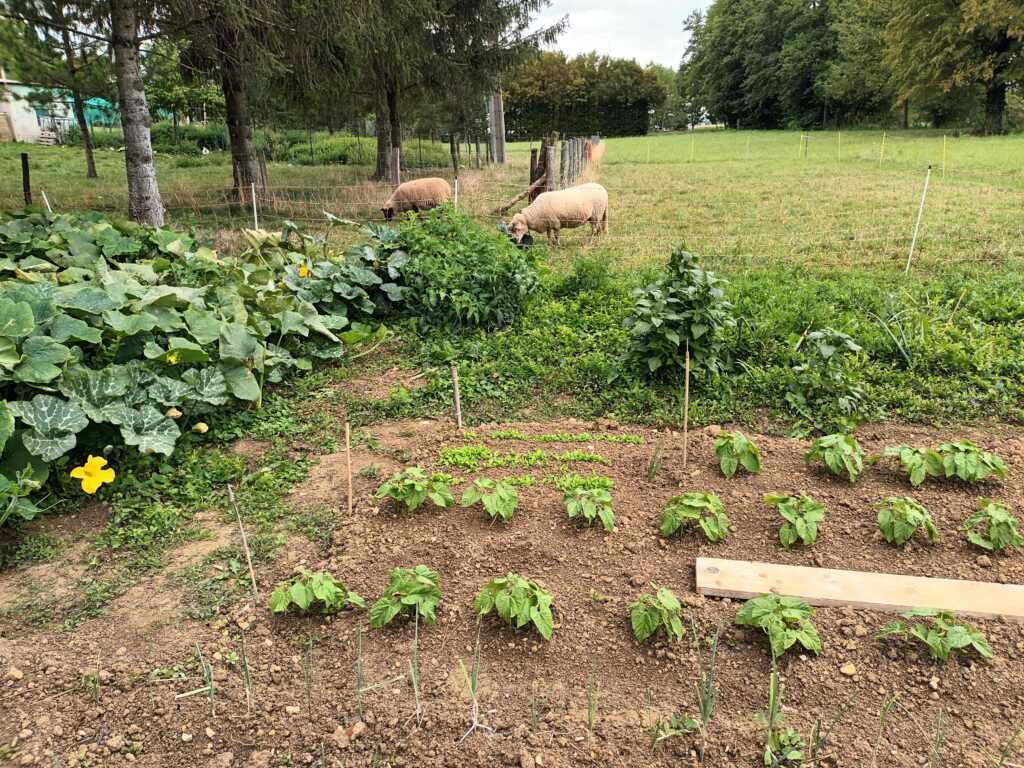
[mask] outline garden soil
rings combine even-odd
[[[680,434],[600,423],[512,424],[530,436],[563,431],[644,437],[643,445],[607,442],[553,443],[488,439],[487,425],[471,440],[440,421],[407,421],[372,426],[376,448],[364,442],[353,451],[355,510],[347,514],[346,454],[324,455],[290,500],[296,509],[335,510],[342,520],[329,547],[292,535],[278,560],[258,571],[261,595],[203,623],[180,616],[183,585],[173,574],[234,533],[225,517],[202,517],[215,539],[171,554],[169,566],[114,600],[106,617],[92,619],[69,633],[12,622],[0,624],[0,754],[13,764],[196,767],[263,766],[697,766],[699,741],[694,734],[667,739],[651,748],[651,724],[672,714],[696,716],[697,649],[707,659],[707,640],[721,626],[715,681],[719,693],[703,764],[710,766],[762,766],[765,727],[754,720],[767,706],[770,657],[764,635],[732,623],[740,602],[696,595],[694,558],[707,556],[1007,583],[1024,583],[1024,554],[988,554],[968,545],[961,526],[984,495],[1024,512],[1024,429],[1000,426],[950,433],[889,425],[862,427],[857,436],[869,454],[898,443],[928,446],[963,436],[1005,457],[1010,479],[972,485],[933,479],[913,490],[890,460],[868,467],[854,485],[802,460],[807,441],[757,435],[765,471],[724,479],[712,449],[714,427],[690,434],[689,465],[683,467]],[[896,639],[872,639],[892,614],[829,606],[813,617],[824,646],[820,656],[791,650],[781,660],[784,722],[809,739],[818,719],[829,735],[815,766],[992,766],[1024,720],[1024,627],[1005,620],[979,621],[996,655],[987,660],[968,652],[942,664]],[[435,465],[439,448],[480,443],[501,451],[595,451],[611,464],[570,464],[579,474],[600,473],[614,480],[615,533],[579,527],[567,518],[559,490],[547,482],[519,488],[521,503],[510,523],[490,523],[479,508],[404,512],[371,497],[381,480],[400,467],[416,464],[463,478],[532,474],[540,481],[563,470],[558,462],[531,469],[491,469],[477,474]],[[436,623],[419,631],[420,716],[409,677],[415,634],[409,622],[371,631],[365,611],[348,611],[333,619],[269,616],[265,602],[275,583],[302,568],[331,571],[370,601],[382,593],[389,568],[424,563],[440,573],[443,596]],[[472,598],[485,582],[510,570],[538,581],[554,594],[555,631],[549,643],[530,630],[516,631],[488,615],[477,629]],[[665,541],[658,533],[664,501],[685,490],[711,491],[721,496],[731,523],[728,541],[712,544],[691,534]],[[635,643],[626,605],[653,582],[670,588],[685,602],[687,637],[680,643]],[[931,511],[941,534],[937,544],[917,538],[900,550],[885,544],[876,529],[874,504],[893,495],[913,495]],[[783,550],[777,536],[780,517],[762,498],[770,492],[807,493],[828,506],[814,546]],[[45,569],[76,573],[74,542],[56,565],[0,572],[0,600],[7,606],[34,588],[46,590]],[[470,665],[480,633],[479,728],[467,734],[472,710],[462,665]],[[91,530],[79,518],[49,518],[52,533],[90,536],[105,520],[94,508],[83,515],[96,523]],[[214,699],[209,698],[195,662],[197,645],[213,668]],[[244,627],[253,701],[248,705],[240,655]],[[878,709],[893,695],[898,697],[880,735]],[[1024,763],[1020,741],[1008,751],[1005,766]],[[246,442],[240,448],[258,468],[259,446]],[[647,475],[656,449],[662,464],[651,480]],[[357,666],[364,691],[357,694]]]

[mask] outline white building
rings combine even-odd
[[[33,87],[7,77],[6,71],[0,65],[0,142],[14,141],[39,143],[43,130],[35,107],[28,102],[27,95]]]

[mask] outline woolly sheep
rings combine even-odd
[[[596,183],[587,183],[563,190],[542,193],[528,206],[512,217],[509,226],[509,233],[518,244],[529,230],[547,233],[550,246],[553,232],[555,245],[560,245],[559,234],[561,228],[573,228],[581,226],[586,222],[591,223],[591,238],[596,237],[600,233],[607,233],[608,194],[604,187]]]
[[[427,211],[451,199],[452,193],[451,187],[445,179],[436,177],[430,177],[408,181],[399,185],[392,195],[383,205],[381,209],[384,214],[386,220],[390,220],[398,213]]]

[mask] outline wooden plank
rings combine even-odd
[[[697,590],[699,594],[746,599],[769,593],[797,596],[814,605],[850,605],[857,608],[888,612],[904,612],[915,607],[925,606],[952,611],[960,615],[988,618],[1004,618],[1024,623],[1024,585],[995,583],[819,568],[711,558],[696,558]]]

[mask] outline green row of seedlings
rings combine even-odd
[[[868,457],[853,436],[837,433],[816,438],[805,456],[806,464],[821,460],[830,472],[838,476],[847,476],[852,484],[863,470],[866,463],[873,464],[887,457],[898,458],[912,485],[917,488],[928,477],[958,478],[964,482],[977,483],[993,475],[1004,481],[1007,477],[1007,468],[1002,458],[995,454],[981,450],[967,439],[943,444],[934,449],[929,449],[902,445],[886,447],[882,454]],[[762,471],[760,453],[755,443],[740,432],[722,434],[715,440],[714,448],[724,475],[731,479],[741,467],[752,474]]]
[[[729,521],[720,498],[710,493],[695,491],[672,497],[665,503],[660,534],[666,537],[698,528],[710,542],[724,541],[729,535]],[[1018,522],[1008,507],[990,499],[980,497],[978,510],[965,521],[963,527],[970,542],[986,550],[999,552],[1024,545],[1024,539],[1018,531]],[[778,536],[783,547],[788,549],[798,542],[806,546],[813,544],[818,534],[818,526],[825,518],[825,505],[804,494],[790,495],[772,493],[763,497],[766,504],[776,506],[783,520]],[[926,539],[938,541],[938,531],[930,514],[925,507],[910,497],[890,497],[876,505],[878,525],[886,541],[897,546],[904,546],[920,528]]]
[[[614,531],[614,516],[611,493],[615,483],[601,476],[584,477],[573,474],[559,479],[557,483],[561,489],[568,516],[573,519],[579,519],[590,525],[599,520],[606,532]],[[456,502],[445,477],[428,476],[421,467],[409,467],[395,473],[373,494],[376,499],[391,498],[412,512],[429,499],[437,506],[446,509],[453,507]],[[519,503],[519,493],[509,480],[492,480],[488,478],[478,478],[462,494],[461,505],[468,508],[479,503],[491,519],[507,521],[511,519]]]

